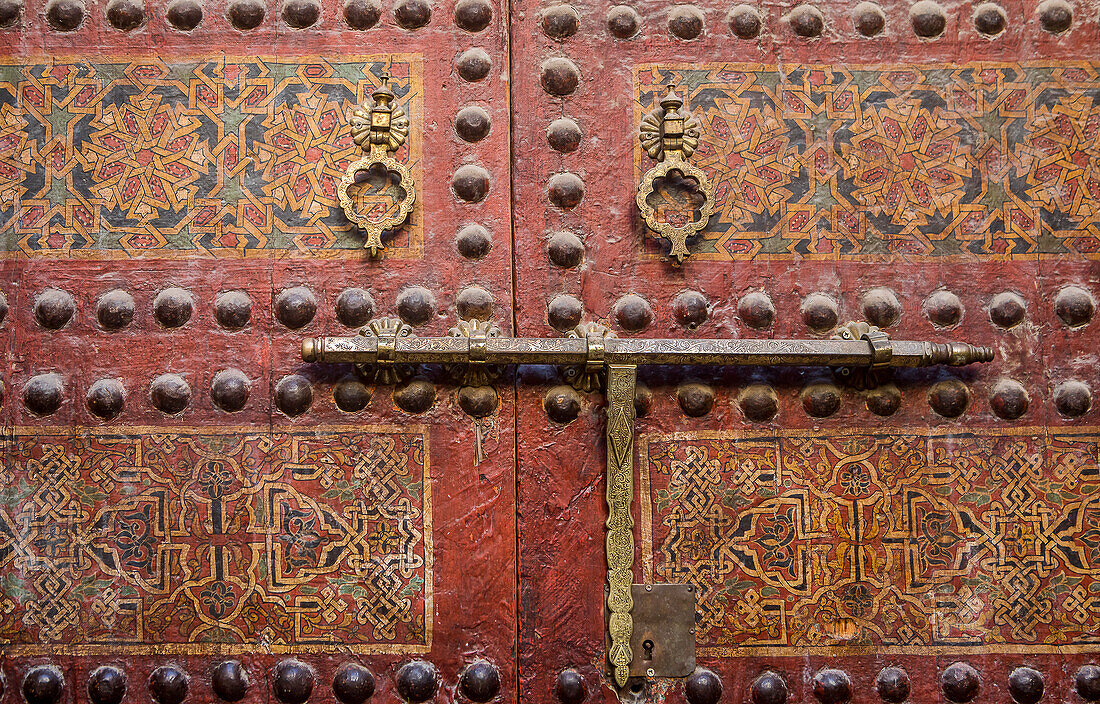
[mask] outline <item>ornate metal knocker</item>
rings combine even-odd
[[[698,146],[701,130],[699,121],[683,109],[683,100],[674,93],[670,84],[667,95],[660,100],[660,107],[653,110],[643,118],[640,128],[640,140],[648,156],[660,162],[645,173],[638,185],[636,201],[643,219],[653,236],[668,240],[671,246],[670,255],[678,265],[688,256],[687,239],[702,230],[715,210],[714,190],[703,171],[687,161]],[[698,192],[703,198],[696,217],[681,218],[677,217],[661,219],[658,211],[650,202],[650,198],[655,192],[655,180],[668,178],[672,172],[696,183]]]
[[[371,256],[376,256],[385,249],[381,234],[400,225],[406,220],[415,202],[415,185],[409,170],[391,156],[406,140],[409,130],[409,121],[401,107],[392,104],[396,95],[388,88],[388,76],[384,76],[380,87],[353,112],[349,120],[353,140],[368,155],[349,165],[339,187],[339,199],[346,216],[366,233],[364,248],[370,250]],[[373,178],[387,194],[394,185],[399,195],[390,203],[380,202],[364,204],[357,203],[349,193],[349,189]],[[391,182],[391,174],[397,174],[396,185]]]

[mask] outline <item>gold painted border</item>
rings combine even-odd
[[[77,426],[16,426],[4,435],[9,438],[15,435],[79,435],[105,436],[165,433],[215,435],[250,433],[320,434],[346,432],[420,434],[424,446],[423,479],[425,579],[424,592],[425,644],[349,643],[264,644],[256,643],[35,643],[0,643],[0,655],[16,656],[168,655],[244,655],[262,651],[277,654],[297,653],[310,654],[335,653],[354,653],[363,655],[410,654],[427,654],[432,648],[435,613],[434,604],[434,550],[430,461],[430,434],[426,425],[420,424],[399,425],[342,424],[305,428],[289,428],[242,426],[192,427],[150,426],[91,427]]]

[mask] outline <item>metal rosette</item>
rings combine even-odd
[[[714,192],[706,175],[700,168],[679,158],[668,158],[648,170],[642,178],[636,197],[637,206],[651,236],[669,241],[671,248],[669,254],[678,264],[691,254],[687,246],[687,239],[699,233],[705,226],[716,210],[714,199]],[[649,197],[655,192],[655,180],[667,177],[671,171],[679,171],[684,178],[694,180],[698,185],[698,191],[703,197],[703,202],[699,209],[699,219],[678,227],[668,222],[663,223],[658,220],[656,211],[648,202]]]
[[[373,256],[385,248],[380,237],[384,231],[391,230],[403,224],[414,207],[416,195],[415,185],[408,169],[402,164],[391,157],[387,156],[366,156],[349,165],[341,181],[338,193],[341,206],[347,218],[366,232],[366,238],[363,248],[370,249]],[[348,190],[355,182],[356,174],[362,171],[368,171],[379,165],[388,171],[397,173],[400,179],[400,187],[404,190],[405,196],[400,202],[396,213],[374,221],[356,211],[354,204],[348,194]]]

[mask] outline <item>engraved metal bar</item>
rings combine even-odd
[[[633,607],[632,591],[634,554],[632,505],[633,493],[633,440],[634,436],[636,367],[632,365],[609,364],[607,368],[607,404],[606,499],[608,506],[607,530],[605,547],[607,563],[607,569],[610,648],[609,659],[614,669],[614,678],[619,687],[623,687],[629,678],[631,662],[633,658],[630,643],[633,627],[631,611]]]

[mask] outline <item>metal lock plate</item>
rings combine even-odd
[[[630,677],[686,677],[696,668],[695,637],[695,590],[691,584],[633,584],[632,588],[633,606],[632,612],[634,628],[629,643],[634,656],[630,665]]]

